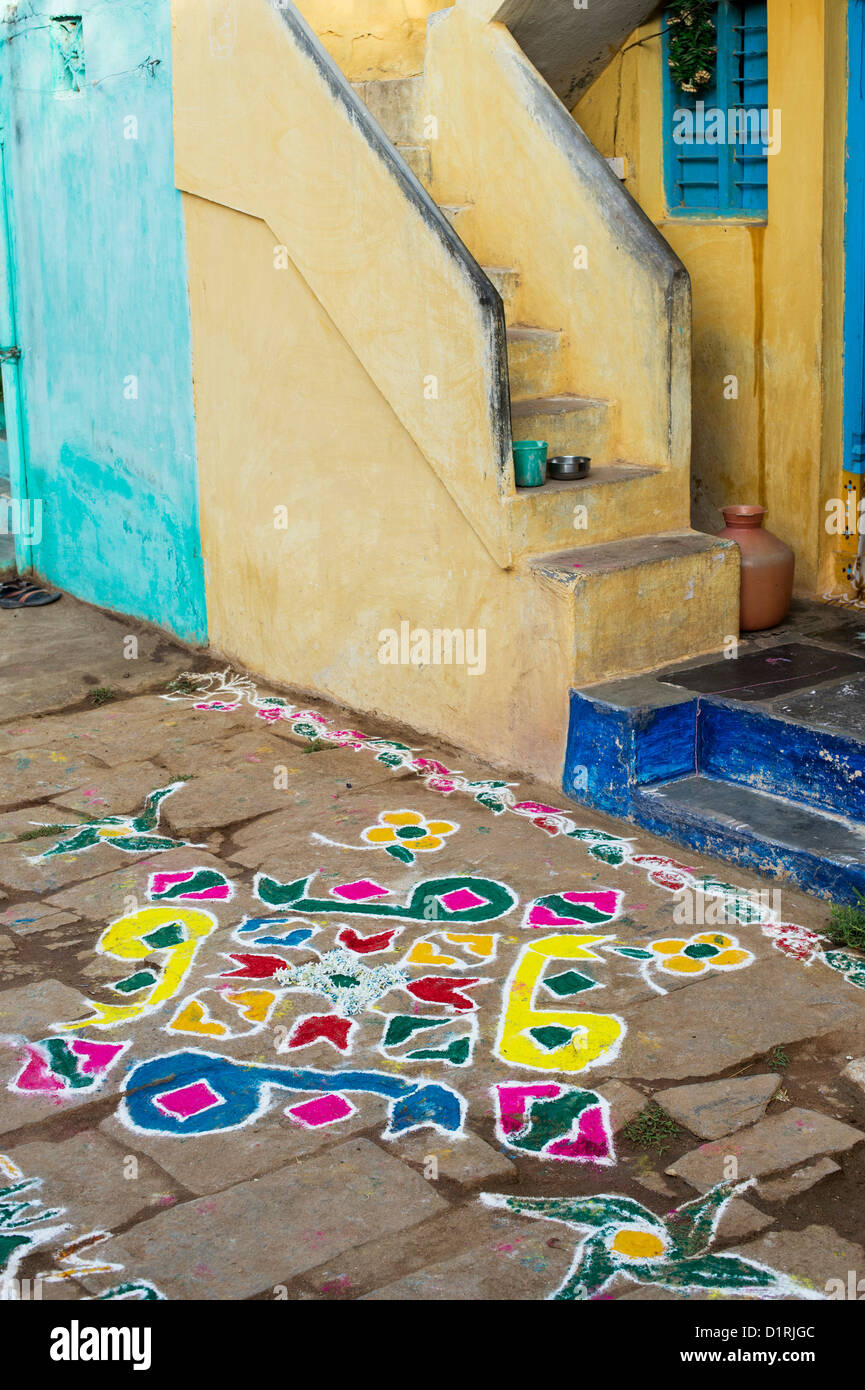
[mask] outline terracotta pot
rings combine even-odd
[[[726,525],[719,536],[735,541],[741,552],[740,626],[742,631],[753,631],[771,628],[783,621],[789,611],[792,595],[795,559],[792,549],[770,532],[762,528],[767,508],[751,505],[733,505],[722,509]]]

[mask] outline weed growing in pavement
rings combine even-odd
[[[822,934],[836,946],[853,948],[865,951],[865,895],[857,893],[858,905],[833,905],[829,922]]]
[[[623,1127],[623,1134],[628,1141],[642,1148],[655,1149],[659,1155],[663,1153],[680,1131],[669,1115],[656,1104],[652,1103]]]
[[[193,695],[198,693],[198,684],[186,675],[181,675],[166,683],[165,688],[165,692],[182,695]]]
[[[91,692],[91,702],[98,707],[117,698],[117,692],[109,687],[95,687]]]
[[[784,1070],[790,1064],[790,1058],[781,1046],[775,1046],[768,1055],[767,1063],[769,1070],[779,1072]]]

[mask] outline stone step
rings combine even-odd
[[[422,76],[415,76],[354,83],[354,89],[392,142],[411,145],[424,143],[427,137],[424,128],[423,100],[424,80]]]
[[[471,220],[475,205],[471,203],[455,203],[453,204],[439,204],[440,210],[463,241],[467,242],[471,227]]]
[[[536,582],[559,599],[559,632],[567,632],[574,658],[574,686],[578,687],[654,669],[665,663],[719,650],[738,622],[738,592],[729,574],[739,566],[738,548],[717,538],[686,529],[570,549],[521,561]]]
[[[865,740],[850,730],[838,733],[713,696],[703,696],[699,702],[699,767],[708,775],[789,798],[817,809],[865,822]],[[843,694],[854,695],[848,684]]]
[[[397,143],[396,148],[409,167],[423,186],[428,190],[432,183],[432,161],[430,149],[427,145]]]
[[[511,401],[555,395],[562,385],[563,364],[561,350],[562,337],[561,332],[518,324],[507,329],[507,345]]]
[[[624,461],[615,461],[609,465],[593,466],[585,478],[568,482],[548,481],[539,488],[516,488],[515,495],[507,499],[511,547],[515,559],[524,556],[599,544],[654,532],[665,533],[687,525],[689,517],[687,499],[682,500],[669,472]]]
[[[550,455],[571,454],[589,456],[597,466],[610,462],[613,449],[612,434],[617,408],[609,401],[568,394],[561,394],[513,400],[511,406],[512,433],[514,439],[528,439],[547,440]]]
[[[506,323],[510,324],[514,322],[517,311],[517,302],[521,278],[519,271],[513,268],[483,265],[482,269],[502,298],[504,306]]]
[[[834,901],[852,901],[856,891],[865,892],[865,825],[764,792],[697,774],[640,791],[636,797],[635,820],[654,832],[705,853],[722,857],[765,874],[782,875],[797,885]]]

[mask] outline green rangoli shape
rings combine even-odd
[[[415,1032],[422,1030],[439,1027],[451,1021],[448,1017],[431,1017],[408,1015],[392,1015],[389,1019],[382,1041],[383,1047],[397,1047],[412,1037]]]
[[[636,1283],[676,1290],[710,1291],[722,1294],[754,1293],[783,1298],[823,1298],[822,1292],[807,1287],[770,1268],[736,1255],[710,1253],[721,1215],[731,1198],[753,1185],[753,1178],[744,1183],[723,1183],[677,1209],[664,1220],[637,1201],[620,1195],[576,1196],[569,1198],[482,1194],[483,1204],[537,1219],[557,1221],[584,1235],[578,1243],[570,1270],[561,1286],[547,1297],[559,1301],[583,1301],[600,1297],[618,1275]]]
[[[157,976],[149,970],[142,970],[113,984],[111,988],[118,992],[125,994],[132,994],[156,983]]]
[[[559,997],[571,996],[598,987],[597,982],[575,970],[570,970],[550,977],[545,978],[543,982],[546,987]]]
[[[433,922],[438,926],[473,924],[493,921],[507,914],[518,901],[517,896],[507,885],[487,878],[464,875],[426,879],[414,885],[404,906],[380,901],[352,901],[313,897],[309,892],[316,873],[284,884],[260,873],[255,878],[255,895],[269,907],[318,915],[358,915],[425,923]],[[445,899],[452,895],[458,900],[467,895],[478,900],[466,906],[449,907]]]
[[[536,1027],[525,1030],[541,1047],[548,1051],[552,1051],[568,1043],[572,1038],[577,1029],[553,1024]]]
[[[407,1060],[428,1060],[445,1061],[457,1066],[465,1066],[471,1059],[471,1039],[468,1035],[461,1038],[453,1039],[444,1049],[423,1049],[407,1054]]]

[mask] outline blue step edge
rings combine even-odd
[[[783,877],[809,893],[838,902],[854,902],[865,889],[865,752],[862,743],[715,697],[698,697],[672,687],[662,694],[655,685],[648,699],[628,706],[589,691],[572,690],[563,790],[572,800],[642,826],[654,834],[710,855],[749,867],[771,878]]]

